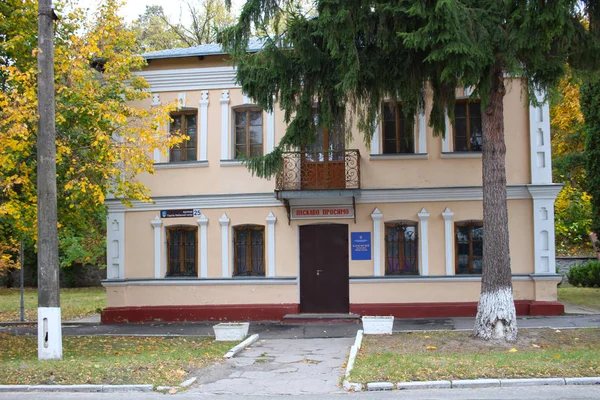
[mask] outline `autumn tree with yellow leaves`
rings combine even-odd
[[[565,184],[563,190],[559,193],[555,205],[556,248],[559,255],[585,255],[593,251],[589,237],[591,226],[591,196],[585,191],[586,175],[585,165],[586,161],[585,148],[586,132],[580,104],[580,81],[570,73],[560,83],[555,100],[550,110],[552,133],[553,174],[553,181]]]
[[[108,195],[124,199],[150,201],[148,190],[137,178],[141,173],[153,173],[152,151],[157,148],[163,151],[183,140],[179,135],[160,135],[158,129],[166,124],[174,105],[145,109],[134,106],[150,96],[147,83],[133,72],[141,69],[145,61],[135,54],[135,37],[117,14],[121,2],[114,0],[105,0],[98,8],[93,18],[88,20],[83,12],[64,3],[54,4],[59,19],[55,23],[55,66],[59,243],[62,267],[77,263],[101,263],[104,255],[105,199]],[[0,181],[0,223],[4,228],[0,236],[1,250],[22,237],[36,244],[36,194],[37,72],[37,0],[6,0],[0,3]],[[0,254],[0,258],[7,259],[7,254]]]

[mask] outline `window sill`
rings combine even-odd
[[[233,278],[209,278],[187,277],[167,277],[154,279],[153,278],[143,279],[108,279],[102,281],[102,285],[106,287],[117,286],[185,286],[208,285],[297,285],[298,281],[297,277],[259,277],[247,279]]]
[[[220,160],[220,165],[221,167],[238,166],[244,166],[244,164],[242,160],[233,159],[223,160],[224,159]]]
[[[428,153],[408,153],[404,154],[369,154],[369,160],[373,161],[386,160],[410,160],[414,159],[419,160],[428,160]]]
[[[177,162],[155,163],[154,166],[154,170],[167,169],[173,169],[190,168],[203,167],[207,167],[210,165],[206,159],[201,161],[191,161]]]
[[[442,152],[441,154],[441,158],[444,159],[481,159],[482,157],[482,152]]]

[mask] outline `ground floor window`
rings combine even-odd
[[[265,276],[264,255],[264,242],[265,244],[264,226],[256,225],[244,225],[234,227],[234,267],[233,276]]]
[[[456,241],[456,274],[482,274],[483,247],[483,221],[464,221],[455,223]]]
[[[416,275],[419,273],[418,264],[418,258],[417,223],[410,221],[393,222],[385,223],[385,233],[386,275]]]
[[[166,231],[167,241],[167,276],[197,276],[197,227],[183,226],[178,226],[174,227],[167,227]]]

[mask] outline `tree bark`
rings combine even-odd
[[[483,219],[484,223],[483,248],[482,286],[474,330],[475,336],[486,340],[503,338],[511,343],[517,339],[517,327],[511,277],[506,186],[506,173],[505,164],[506,148],[504,136],[504,123],[503,100],[505,94],[504,75],[501,63],[497,62],[492,73],[493,82],[488,103],[482,115],[483,141],[482,168],[483,172]]]

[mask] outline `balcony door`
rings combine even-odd
[[[332,128],[317,127],[317,141],[313,144],[305,146],[302,153],[301,164],[301,190],[332,189],[344,189],[346,180],[345,177],[345,142],[342,129]],[[315,124],[318,124],[318,117],[315,116]]]

